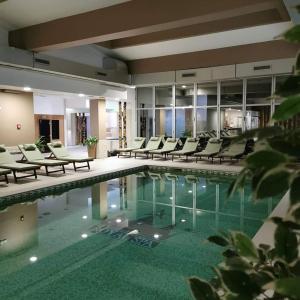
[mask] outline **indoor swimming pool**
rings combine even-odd
[[[2,205],[0,215],[0,299],[190,299],[191,297],[186,281],[187,277],[194,275],[210,278],[212,274],[211,266],[215,265],[221,260],[221,248],[205,242],[207,237],[221,230],[240,230],[253,237],[262,224],[280,200],[272,198],[256,203],[251,200],[251,188],[247,186],[229,200],[226,195],[233,176],[176,172],[163,172],[151,170],[64,191],[59,194],[24,200],[20,203],[14,200],[13,204]]]

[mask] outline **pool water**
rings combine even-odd
[[[177,173],[144,172],[95,184],[88,187],[74,189],[59,195],[51,195],[38,199],[11,205],[0,211],[0,299],[192,299],[186,281],[187,277],[195,275],[209,279],[212,275],[211,266],[215,265],[221,260],[221,248],[205,242],[207,237],[221,230],[240,230],[253,236],[276,205],[279,199],[268,199],[255,204],[251,199],[251,191],[249,185],[231,199],[227,199],[226,194],[232,178],[203,175],[189,175]]]

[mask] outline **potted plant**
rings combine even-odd
[[[86,145],[87,145],[88,152],[88,156],[94,158],[96,158],[97,148],[98,138],[94,136],[90,136],[86,139],[85,144]]]

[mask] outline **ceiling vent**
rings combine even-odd
[[[196,75],[196,73],[183,73],[182,76],[183,77],[185,78],[190,77],[195,77]]]

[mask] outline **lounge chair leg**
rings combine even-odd
[[[76,166],[75,162],[73,162],[73,166],[76,173]]]
[[[3,175],[5,176],[5,182],[8,184],[9,183],[7,174]]]
[[[132,155],[131,151],[129,156],[130,156],[131,159],[131,153]]]
[[[36,180],[37,178],[37,176],[36,169],[34,169],[34,176]]]
[[[135,158],[136,160],[136,155],[137,155],[135,152]]]
[[[88,170],[90,170],[90,165],[88,160],[87,163]]]
[[[45,166],[46,173],[47,177],[49,175],[48,170],[48,166]]]
[[[172,162],[174,159],[174,155],[172,155]]]
[[[65,175],[65,168],[63,164],[62,166],[62,170]]]

